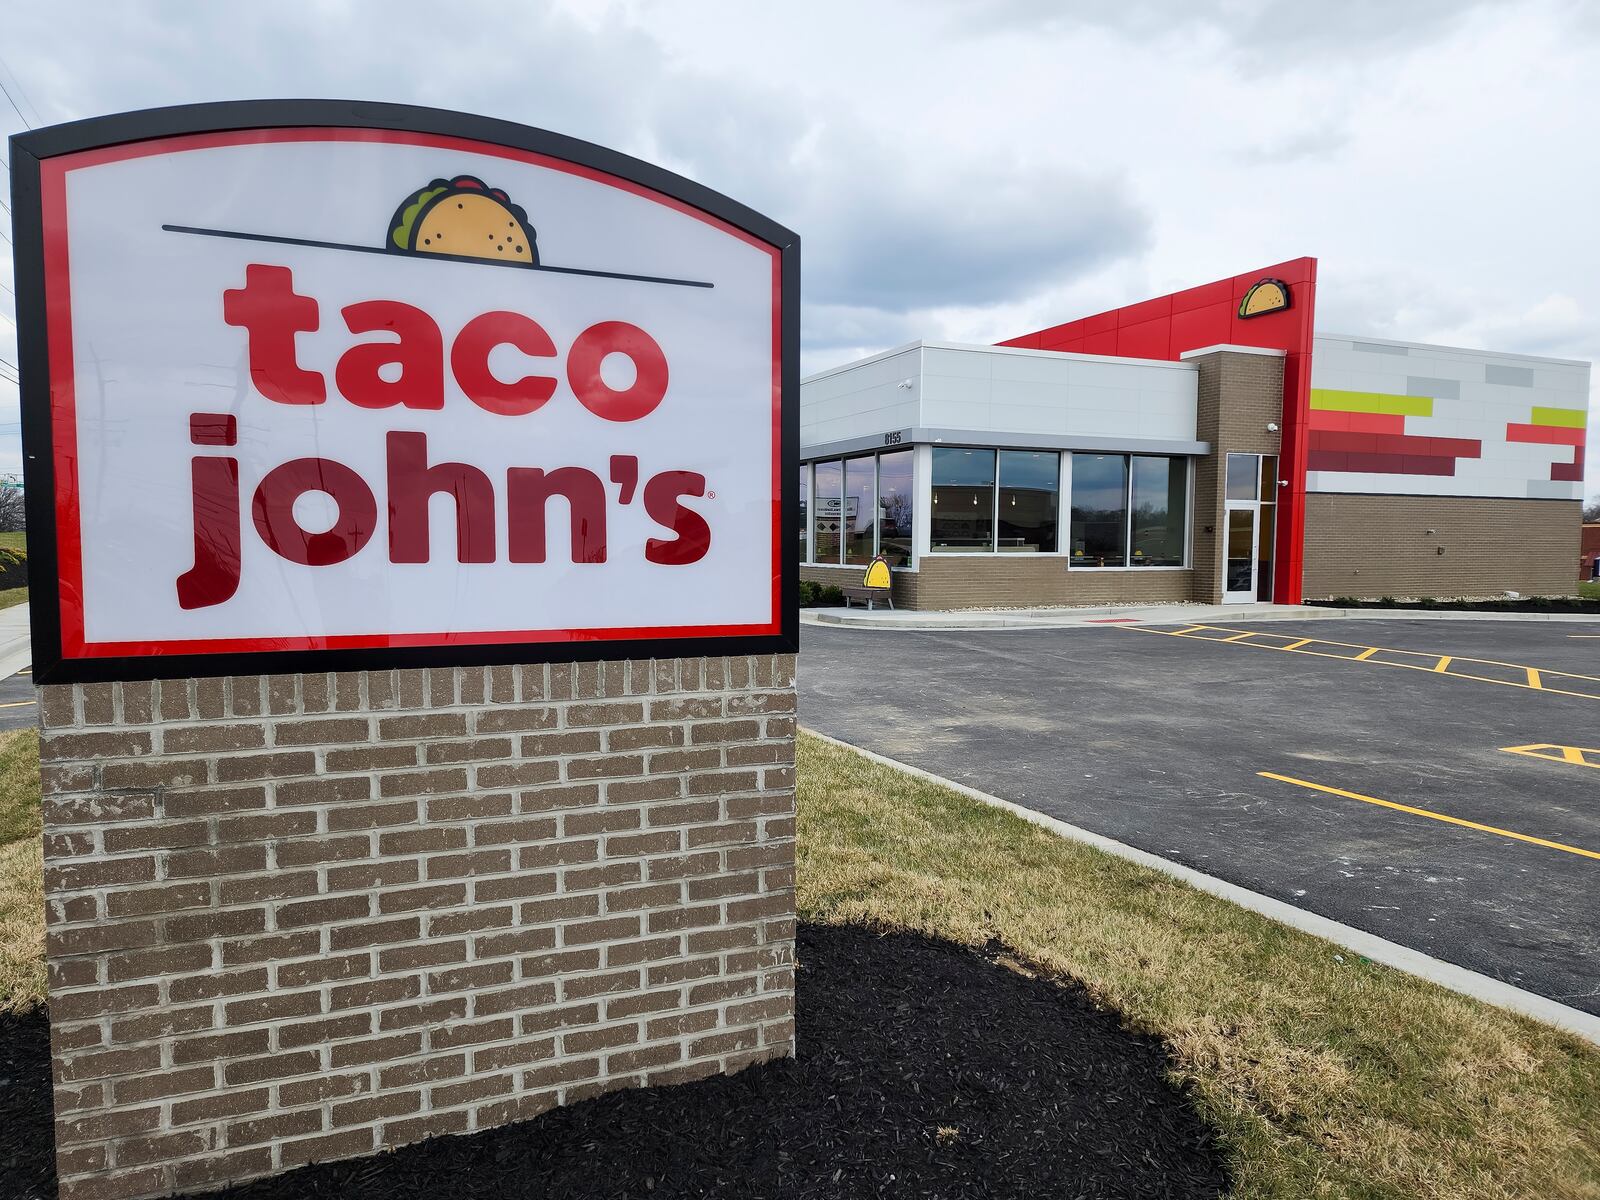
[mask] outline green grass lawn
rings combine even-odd
[[[0,532],[0,549],[7,549],[19,551],[26,551],[26,532],[18,531],[16,532]]]
[[[798,908],[803,919],[917,930],[977,947],[996,938],[1045,975],[1077,981],[1132,1028],[1163,1037],[1173,1057],[1175,1079],[1190,1085],[1201,1109],[1222,1132],[1239,1200],[1588,1200],[1600,1197],[1600,1048],[1352,955],[1151,871],[1057,836],[1009,814],[803,733],[798,746],[799,838]],[[0,1009],[30,1007],[45,996],[36,734],[0,733]]]
[[[43,956],[43,897],[39,799],[38,740],[33,730],[0,733],[0,1011],[28,1008],[42,1001],[46,992]]]
[[[17,588],[0,590],[0,609],[8,608],[20,604],[26,603],[29,598],[29,588]]]
[[[1044,973],[1076,980],[1133,1028],[1163,1037],[1204,1112],[1224,1134],[1239,1200],[1491,1200],[1600,1198],[1600,1047],[1373,963],[1141,867],[1064,839],[1001,810],[874,762],[808,734],[799,744],[799,907],[803,918],[912,929],[976,946],[996,938]]]
[[[1586,598],[1600,600],[1600,582],[1584,582],[1579,584],[1578,590],[1580,595]]]

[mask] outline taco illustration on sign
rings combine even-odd
[[[485,259],[514,265],[539,266],[536,235],[523,208],[513,203],[504,191],[488,187],[481,179],[462,174],[449,180],[436,179],[406,198],[392,216],[385,245],[391,251],[416,254],[434,254]]]
[[[1288,309],[1290,305],[1290,290],[1287,284],[1277,279],[1265,278],[1251,286],[1241,301],[1238,314],[1242,319]]]

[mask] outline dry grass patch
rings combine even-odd
[[[25,1009],[45,1000],[43,894],[40,831],[38,751],[37,735],[31,731],[0,733],[0,1011]]]
[[[996,937],[1044,971],[1074,978],[1134,1028],[1162,1036],[1173,1050],[1177,1071],[1226,1138],[1239,1199],[1590,1200],[1600,1197],[1600,1047],[1367,961],[1146,869],[1051,834],[1019,818],[803,733],[799,747],[799,907],[803,919],[908,928],[975,945]]]

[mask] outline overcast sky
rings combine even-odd
[[[1319,257],[1319,329],[1589,360],[1600,358],[1600,5],[1572,2],[1145,0],[1069,4],[1058,0],[754,3],[320,2],[164,3],[10,0],[3,25],[3,78],[30,124],[47,124],[127,109],[229,98],[321,96],[413,102],[508,118],[606,144],[688,175],[781,220],[804,238],[804,370],[813,370],[920,337],[985,342],[1303,254]],[[0,377],[0,471],[19,468],[15,387]],[[1600,404],[1592,400],[1587,492],[1600,497]],[[0,290],[0,359],[15,363],[13,296]],[[21,128],[19,114],[0,97],[0,132]]]

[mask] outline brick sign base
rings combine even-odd
[[[60,1195],[71,1200],[162,1196],[511,1122],[614,1088],[691,1080],[793,1053],[794,657],[784,655],[46,686],[41,702],[50,1011]]]

